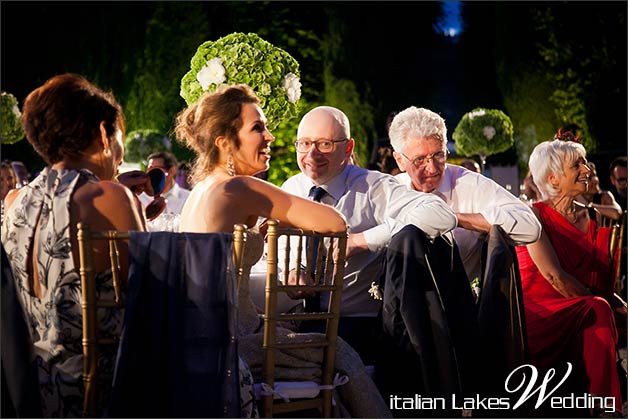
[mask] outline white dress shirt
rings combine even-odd
[[[147,227],[148,231],[178,231],[178,221],[183,207],[191,191],[186,189],[182,188],[175,182],[174,186],[167,192],[161,195],[165,198],[167,204],[165,209],[159,217],[151,221],[147,222]],[[154,198],[144,193],[142,193],[139,198],[145,208]]]
[[[370,317],[376,316],[381,302],[373,299],[368,292],[372,282],[379,280],[383,272],[381,249],[388,245],[392,235],[408,224],[413,224],[432,237],[440,235],[453,229],[458,224],[455,215],[442,200],[433,195],[415,191],[397,181],[393,176],[379,172],[364,169],[348,164],[342,173],[325,185],[321,185],[327,192],[321,202],[333,206],[345,216],[349,229],[349,233],[363,233],[370,250],[347,259],[341,309],[341,316]],[[302,197],[308,197],[311,187],[315,186],[311,179],[301,173],[286,180],[282,187],[286,191]]]
[[[434,193],[446,202],[455,213],[479,213],[486,219],[489,224],[501,226],[505,233],[518,245],[529,244],[539,239],[541,232],[541,225],[537,218],[528,206],[496,182],[489,178],[456,165],[446,164],[442,181]],[[463,263],[470,281],[481,275],[481,249],[486,234],[457,227],[453,232],[454,237],[458,245]],[[401,183],[411,186],[411,179],[407,173],[401,173],[395,176]]]

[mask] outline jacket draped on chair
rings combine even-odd
[[[486,253],[483,280],[478,305],[478,317],[480,332],[481,362],[485,365],[490,365],[490,368],[484,368],[482,372],[483,377],[480,392],[487,396],[496,397],[508,396],[504,389],[504,384],[507,377],[514,369],[529,362],[523,297],[516,253],[513,242],[508,238],[501,227],[493,224],[485,243]],[[520,409],[520,417],[533,412],[524,412]],[[504,411],[499,411],[498,415],[505,416]]]
[[[112,391],[109,415],[113,417],[240,417],[238,365],[235,275],[232,258],[232,234],[210,233],[132,232],[129,246],[129,278],[124,330],[121,339]]]

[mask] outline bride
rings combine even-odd
[[[182,211],[181,220],[181,230],[193,232],[232,232],[235,223],[241,223],[254,227],[259,217],[278,219],[282,224],[325,233],[343,232],[347,229],[344,217],[332,207],[290,194],[271,184],[252,176],[269,169],[270,145],[274,138],[267,128],[267,122],[258,100],[253,91],[247,85],[236,85],[219,89],[212,94],[205,95],[178,116],[175,132],[178,138],[197,151],[198,157],[192,172],[193,189]]]
[[[267,128],[267,122],[257,97],[250,87],[242,84],[221,87],[212,93],[207,93],[177,116],[175,132],[177,139],[195,150],[198,156],[192,171],[193,188],[183,208],[180,223],[180,231],[208,233],[217,232],[232,233],[235,224],[243,223],[248,226],[247,252],[252,256],[244,261],[245,275],[238,291],[240,352],[253,371],[259,370],[262,349],[261,344],[261,320],[249,295],[248,274],[252,265],[261,257],[263,250],[263,237],[257,227],[259,217],[277,219],[282,226],[290,226],[325,233],[344,233],[348,227],[342,214],[332,207],[290,194],[271,184],[252,176],[269,169],[270,145],[275,139]],[[382,417],[391,415],[371,381],[365,377],[359,356],[345,343],[339,339],[336,367],[346,373],[352,373],[350,385],[343,386],[342,393],[352,393],[346,407],[357,406],[361,408],[368,405],[363,399],[366,394],[371,406],[371,413]],[[356,391],[349,391],[351,386],[359,385],[361,378],[370,382],[361,385],[371,386],[372,392],[365,391],[364,387]],[[365,416],[364,410],[353,416]],[[292,338],[299,339],[300,334],[293,334]],[[287,335],[292,332],[282,329]]]

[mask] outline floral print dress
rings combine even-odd
[[[83,371],[81,293],[79,272],[71,253],[70,204],[71,196],[76,189],[86,183],[100,180],[88,170],[57,170],[45,168],[40,175],[29,184],[21,189],[12,206],[6,211],[2,227],[1,240],[9,259],[20,298],[31,332],[38,367],[44,417],[72,417],[81,416],[84,390],[82,375]],[[99,328],[104,335],[119,334],[122,326],[123,311],[114,309],[108,310],[103,309],[98,312]],[[37,256],[37,267],[42,294],[40,299],[30,291],[28,273],[29,251],[36,235],[38,240],[32,250]],[[97,275],[97,292],[104,298],[113,293],[110,275],[108,271]],[[115,351],[103,352],[99,362],[104,374],[113,370]]]

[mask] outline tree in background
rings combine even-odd
[[[521,174],[526,173],[529,154],[536,144],[553,137],[559,127],[575,127],[582,137],[589,155],[602,147],[609,149],[625,149],[625,130],[617,137],[617,125],[608,121],[625,121],[626,109],[626,64],[625,60],[626,40],[625,4],[608,2],[591,4],[574,2],[564,3],[513,3],[497,2],[481,6],[495,8],[496,48],[495,52],[497,75],[505,109],[512,119],[515,130],[515,142]]]
[[[534,29],[539,33],[538,52],[544,62],[547,76],[554,88],[550,98],[555,107],[555,112],[562,126],[573,125],[577,126],[585,147],[589,153],[597,151],[600,135],[617,135],[614,128],[604,133],[610,119],[625,121],[626,113],[626,64],[625,55],[620,55],[619,51],[625,54],[626,48],[626,9],[625,4],[609,2],[596,4],[596,8],[586,3],[558,3],[544,4],[533,9]],[[623,80],[623,86],[615,84],[619,80]],[[610,85],[607,80],[615,80]],[[621,141],[625,145],[625,137]]]
[[[199,44],[208,39],[210,30],[207,9],[203,2],[157,2],[152,16],[146,25],[145,46],[137,61],[137,70],[133,78],[133,84],[124,106],[128,130],[155,130],[161,133],[172,133],[175,115],[185,107],[185,102],[179,95],[181,78],[189,68],[189,61]],[[174,141],[171,149],[179,161],[190,161],[195,156],[191,150]]]

